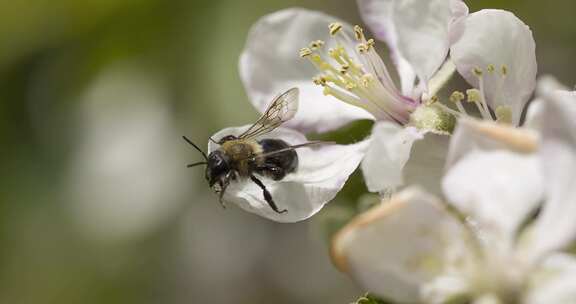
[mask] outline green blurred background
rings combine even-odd
[[[326,237],[332,227],[355,212],[356,201],[370,201],[357,174],[338,199],[311,221],[291,225],[274,223],[233,208],[222,210],[203,179],[201,169],[187,170],[184,164],[200,159],[179,137],[184,134],[204,144],[208,136],[224,127],[246,124],[258,116],[249,104],[238,77],[237,61],[250,25],[260,16],[285,7],[300,6],[321,10],[354,23],[360,20],[353,0],[268,1],[104,0],[24,0],[0,2],[0,298],[0,303],[348,303],[362,293],[345,276],[334,270],[327,256]],[[570,87],[576,80],[576,1],[477,1],[470,3],[472,12],[486,6],[511,10],[532,27],[537,42],[539,73],[552,73]],[[335,137],[361,138],[369,126],[360,122]]]

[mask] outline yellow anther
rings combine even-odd
[[[506,76],[508,72],[508,67],[506,65],[502,65],[501,68],[501,72],[502,76]]]
[[[466,92],[468,98],[468,102],[481,102],[481,98],[482,99],[480,91],[477,89],[468,89]]]
[[[472,71],[477,77],[481,77],[483,74],[483,72],[481,68],[477,67],[475,67],[475,69],[474,67]]]
[[[302,57],[303,58],[313,54],[312,50],[309,48],[305,47],[305,48],[300,49],[299,53],[300,57]]]
[[[374,38],[373,40],[372,38],[368,40],[366,44],[368,50],[369,49],[373,47],[375,43]]]
[[[342,28],[342,24],[335,22],[336,23],[331,23],[329,26],[329,31],[331,35],[334,35],[339,32]]]
[[[328,96],[328,95],[332,95],[332,91],[330,87],[328,86],[324,86],[323,93],[323,95]]]
[[[497,120],[497,122],[509,124],[513,123],[512,122],[512,111],[510,107],[508,106],[497,106],[495,112]]]
[[[310,43],[310,48],[313,49],[317,49],[322,47],[325,43],[325,42],[321,40],[317,40]]]
[[[351,90],[356,88],[358,86],[355,83],[351,82],[347,82],[345,83],[345,87],[347,90]]]
[[[339,70],[338,69],[339,73],[344,75],[345,74],[346,74],[349,68],[349,66],[342,66]]]
[[[366,52],[367,52],[368,49],[366,45],[364,44],[358,44],[356,47],[357,51],[362,54]]]
[[[355,25],[354,28],[355,38],[360,41],[364,40],[365,39],[364,35],[363,30],[359,25]]]
[[[367,73],[367,74],[362,75],[361,79],[361,83],[363,87],[367,88],[372,84],[374,80],[374,76],[371,74]]]
[[[487,68],[487,70],[489,73],[493,73],[495,70],[495,66],[493,64],[489,64]]]
[[[462,92],[458,91],[454,91],[449,98],[450,101],[454,103],[456,103],[460,102],[465,99],[465,95]]]
[[[432,97],[428,99],[425,103],[426,106],[430,106],[439,101],[439,100],[438,96],[434,95]]]
[[[322,76],[317,76],[313,78],[313,80],[314,84],[324,86],[326,85],[326,79]]]

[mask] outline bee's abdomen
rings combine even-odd
[[[263,174],[275,180],[280,180],[286,175],[295,171],[298,166],[298,156],[296,150],[288,150],[264,157],[259,167],[259,173]],[[263,139],[258,142],[262,148],[262,153],[268,153],[290,147],[285,141],[277,139]]]

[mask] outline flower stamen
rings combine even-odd
[[[345,102],[362,108],[370,112],[378,119],[391,119],[401,124],[408,124],[410,114],[419,103],[401,95],[393,83],[383,62],[374,49],[375,42],[372,38],[367,40],[361,27],[356,25],[353,30],[354,37],[344,30],[341,23],[331,23],[329,27],[329,33],[337,44],[329,49],[324,49],[325,42],[321,40],[314,41],[300,50],[300,56],[309,60],[320,73],[317,77],[312,78],[314,83],[324,87],[324,94],[333,96]]]
[[[458,91],[454,91],[451,95],[449,99],[452,103],[456,104],[457,107],[460,113],[466,116],[468,116],[468,114],[463,106],[461,102],[465,99],[465,95],[462,92]]]
[[[483,99],[484,101],[483,95],[481,90],[477,89],[468,89],[467,91],[466,89],[467,101],[470,103],[474,103],[476,106],[478,110],[484,119],[488,120],[492,119],[489,113],[483,105],[484,104]]]

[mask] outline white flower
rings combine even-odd
[[[516,73],[525,72],[525,67],[510,61],[517,41],[532,41],[532,36],[523,23],[511,14],[500,11],[481,11],[468,16],[468,10],[463,2],[446,0],[420,1],[396,0],[358,0],[362,16],[376,37],[387,42],[400,80],[399,86],[393,81],[394,77],[375,50],[375,40],[367,38],[361,27],[353,26],[323,13],[301,9],[287,9],[263,17],[252,28],[240,61],[240,73],[248,94],[256,107],[262,111],[265,104],[275,93],[292,86],[298,86],[303,94],[301,110],[287,126],[307,132],[323,132],[335,129],[351,121],[359,119],[371,119],[376,121],[362,167],[369,191],[380,192],[392,189],[403,184],[405,179],[432,187],[430,176],[439,178],[446,153],[448,137],[428,132],[447,134],[450,130],[453,122],[444,110],[459,115],[463,114],[439,103],[436,94],[456,69],[463,70],[469,65],[488,68],[494,65],[505,66],[508,77],[499,79],[515,79]],[[489,35],[499,40],[498,56],[493,54],[495,45],[487,42],[485,51],[472,43],[475,34],[480,40]],[[492,96],[484,97],[477,91],[470,91],[471,98],[488,112],[486,103],[492,104]],[[484,24],[495,19],[515,32],[509,33],[495,32]],[[508,82],[493,80],[501,85],[501,92],[513,91],[519,86],[507,88]],[[452,43],[456,61],[446,60]],[[534,58],[534,49],[525,48],[526,58]],[[304,64],[297,54],[310,60],[311,64]],[[483,90],[492,80],[485,80],[479,88]],[[438,106],[424,106],[435,102]],[[323,86],[322,91],[313,84]],[[530,73],[526,73],[525,78],[530,78]],[[507,39],[515,35],[514,40]]]
[[[333,258],[339,268],[347,272],[366,289],[379,295],[403,303],[530,303],[576,303],[576,256],[568,251],[576,239],[576,92],[548,92],[543,97],[541,134],[529,129],[516,129],[491,123],[466,120],[457,129],[454,139],[461,142],[451,150],[449,169],[442,182],[446,204],[421,190],[412,188],[401,192],[388,203],[380,205],[355,219],[335,237],[332,249]]]

